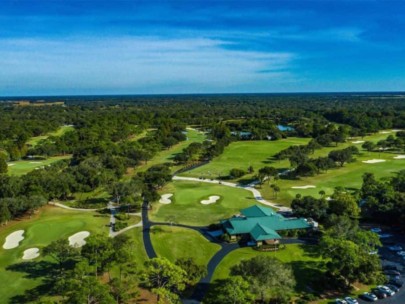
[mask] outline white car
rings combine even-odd
[[[346,300],[347,304],[358,304],[358,301],[355,299],[351,297],[345,297],[345,302]]]
[[[348,303],[344,300],[337,298],[335,301],[336,304],[346,304]]]
[[[371,228],[370,231],[376,233],[381,233],[382,232],[381,228],[375,227],[376,228]]]
[[[378,287],[377,285],[377,288],[385,292],[387,295],[392,296],[396,293],[395,292],[386,286],[379,285]]]
[[[401,256],[405,256],[405,251],[398,251],[397,254]]]

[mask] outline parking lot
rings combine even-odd
[[[383,235],[386,234],[392,235],[385,238],[381,238],[384,247],[380,248],[378,253],[381,258],[383,266],[390,265],[397,266],[401,274],[400,276],[400,280],[405,281],[405,274],[404,276],[405,268],[405,260],[402,256],[398,255],[396,251],[390,251],[388,247],[397,245],[401,246],[404,251],[405,249],[405,237],[403,234],[387,229],[382,228],[382,232],[379,233]],[[380,299],[374,303],[399,304],[405,304],[405,285],[399,289],[399,290],[394,296],[385,298],[386,299]],[[359,303],[370,303],[370,302],[359,298]]]

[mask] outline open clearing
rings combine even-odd
[[[74,127],[70,125],[66,125],[59,128],[59,129],[53,132],[48,133],[45,135],[33,137],[29,140],[27,142],[28,145],[33,146],[37,145],[40,141],[48,138],[53,136],[57,137],[61,136],[70,131],[74,131]]]
[[[151,233],[151,239],[155,250],[158,256],[164,257],[173,262],[180,258],[193,258],[196,263],[202,265],[206,266],[213,255],[220,249],[219,245],[211,243],[198,232],[191,229],[167,226],[153,226]]]
[[[132,174],[139,172],[144,172],[149,168],[154,165],[160,164],[172,161],[174,156],[179,153],[185,148],[189,145],[194,142],[202,142],[206,139],[206,135],[204,133],[192,128],[187,128],[187,140],[181,142],[166,150],[160,152],[152,159],[145,164],[140,164],[142,165],[137,166],[135,170],[133,170]],[[180,167],[172,166],[172,172],[176,171]]]
[[[2,303],[8,303],[13,296],[21,295],[25,291],[36,287],[42,282],[42,278],[39,274],[35,276],[30,275],[35,263],[40,263],[44,261],[49,262],[49,258],[40,257],[26,264],[22,263],[22,259],[25,250],[35,248],[40,250],[51,242],[61,238],[66,238],[79,231],[88,231],[92,233],[102,232],[107,233],[108,231],[109,216],[103,216],[93,212],[80,212],[68,210],[56,207],[47,206],[43,208],[31,218],[10,222],[7,226],[0,228],[0,240],[4,240],[10,233],[20,230],[24,230],[24,240],[19,247],[11,250],[6,250],[0,247],[0,282],[8,282],[8,284],[0,284],[0,296]]]
[[[243,141],[233,142],[228,146],[227,146],[222,154],[207,164],[190,171],[182,173],[181,176],[199,177],[202,176],[206,178],[218,178],[218,176],[227,176],[232,168],[238,168],[246,171],[251,164],[256,171],[265,166],[273,166],[279,168],[288,168],[289,164],[288,160],[279,161],[271,159],[272,156],[284,149],[292,145],[299,145],[308,143],[310,139],[304,138],[295,138],[291,138],[274,141]],[[256,173],[244,176],[243,178],[251,178]]]
[[[60,156],[50,157],[44,160],[38,161],[23,160],[11,162],[7,165],[9,165],[8,172],[9,175],[13,175],[20,176],[28,173],[38,168],[40,168],[44,166],[47,166],[55,162],[62,160],[71,158],[71,155],[67,155],[63,156]]]
[[[226,218],[239,213],[240,209],[244,208],[257,203],[251,192],[243,189],[227,187],[219,184],[211,184],[202,182],[186,181],[173,181],[162,189],[162,193],[173,193],[174,200],[172,204],[165,205],[159,204],[154,204],[153,208],[150,212],[151,221],[172,221],[178,223],[198,226],[207,225],[217,222],[222,219]],[[220,200],[214,204],[206,205],[202,205],[201,201],[214,194],[220,196]]]

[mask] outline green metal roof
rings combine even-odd
[[[250,234],[252,238],[256,241],[259,241],[273,239],[281,239],[281,237],[277,232],[272,229],[270,229],[259,224],[255,224],[257,225],[251,230]]]
[[[290,219],[286,218],[279,214],[272,212],[271,214],[267,211],[271,208],[268,208],[257,206],[253,206],[243,210],[240,212],[246,216],[242,217],[235,217],[222,221],[224,229],[231,235],[252,233],[254,228],[256,236],[260,229],[256,227],[258,225],[265,231],[261,234],[266,234],[271,235],[275,232],[280,230],[301,229],[309,228],[310,226],[305,219],[301,218]],[[260,212],[265,215],[258,216]],[[253,214],[253,216],[249,216],[246,214]]]
[[[252,206],[241,210],[241,214],[242,214],[247,217],[259,217],[268,216],[276,214],[271,208],[264,207],[256,205],[254,205]]]

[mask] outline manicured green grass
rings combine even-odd
[[[20,176],[26,174],[31,171],[35,170],[36,168],[40,168],[51,164],[58,161],[71,158],[71,155],[67,155],[63,156],[58,156],[50,157],[44,160],[23,160],[11,162],[8,163],[8,174],[11,175],[15,175]]]
[[[238,168],[246,171],[251,164],[256,171],[265,166],[273,166],[279,168],[288,168],[289,164],[288,161],[276,161],[270,158],[282,150],[287,148],[292,145],[300,145],[308,143],[309,139],[307,138],[289,138],[276,141],[240,141],[231,143],[224,151],[222,154],[207,164],[190,171],[180,174],[184,176],[198,177],[202,176],[206,178],[216,178],[219,176],[227,176],[232,168]],[[244,176],[243,178],[251,178],[254,174]]]
[[[144,246],[143,240],[142,227],[131,229],[122,234],[130,237],[134,244],[134,248],[133,249],[135,252],[135,258],[136,268],[141,271],[144,267],[144,263],[149,259],[146,253]]]
[[[362,151],[360,155],[356,156],[356,161],[351,163],[346,164],[342,167],[329,170],[328,172],[310,177],[301,178],[297,180],[280,180],[276,182],[280,188],[277,199],[274,199],[272,190],[267,183],[260,190],[263,196],[266,198],[285,205],[290,205],[293,198],[298,194],[319,197],[319,191],[323,190],[327,195],[331,195],[336,187],[340,186],[352,190],[361,188],[362,182],[362,177],[364,173],[374,173],[377,178],[387,177],[392,176],[402,168],[405,168],[405,159],[394,159],[395,154]],[[372,159],[382,159],[386,160],[385,162],[370,164],[362,162]],[[293,189],[290,187],[299,186],[304,186],[306,185],[313,185],[317,188],[307,189]]]
[[[180,258],[192,258],[197,264],[206,266],[214,254],[220,249],[219,245],[211,243],[198,232],[190,229],[177,227],[161,226],[154,226],[151,231],[151,239],[155,250],[158,256],[164,257],[173,262]]]
[[[238,249],[233,251],[224,258],[215,270],[212,280],[224,279],[228,278],[232,267],[238,264],[243,260],[247,260],[259,255],[275,257],[284,263],[291,265],[297,282],[296,291],[298,293],[306,290],[308,285],[315,279],[318,278],[321,273],[325,271],[325,261],[319,256],[317,246],[295,244],[286,245],[286,248],[275,252],[260,252],[248,247]]]
[[[206,139],[206,135],[204,133],[192,128],[187,128],[187,140],[181,142],[166,150],[159,152],[153,159],[149,161],[145,164],[141,164],[141,165],[135,168],[134,173],[146,171],[149,168],[154,165],[160,164],[172,161],[174,156],[179,153],[185,148],[189,145],[194,142],[202,142]],[[172,167],[173,172],[179,168],[176,167]]]
[[[53,132],[51,132],[45,135],[33,137],[29,140],[27,142],[28,145],[33,146],[37,145],[40,141],[52,136],[57,136],[57,137],[61,136],[70,131],[74,130],[74,127],[72,126],[62,126],[57,130]]]
[[[238,213],[241,209],[257,203],[250,191],[242,189],[229,187],[221,185],[200,182],[184,181],[175,181],[165,186],[160,192],[160,194],[172,193],[172,203],[167,205],[161,204],[157,202],[153,204],[153,209],[150,213],[151,220],[156,221],[173,221],[177,223],[196,225],[208,225]],[[213,195],[217,195],[221,197],[216,203],[208,205],[200,204],[201,200],[207,199]]]
[[[31,219],[26,219],[18,221],[14,221],[8,225],[0,229],[0,240],[1,244],[0,253],[0,286],[0,298],[2,303],[7,303],[14,296],[23,294],[27,290],[34,288],[41,284],[43,278],[41,273],[35,275],[31,273],[35,269],[30,269],[29,265],[34,266],[43,260],[42,256],[28,263],[23,264],[22,256],[24,251],[29,248],[36,247],[40,250],[51,242],[61,238],[66,238],[75,233],[82,231],[88,231],[93,234],[101,232],[108,233],[109,216],[101,216],[92,212],[78,212],[55,207],[47,207],[41,209],[38,214],[34,215]],[[24,239],[17,248],[6,250],[2,248],[5,238],[11,233],[18,230],[25,230]],[[36,272],[40,271],[39,268]]]

